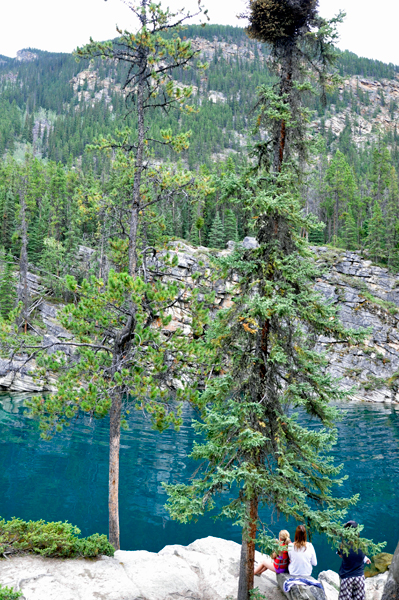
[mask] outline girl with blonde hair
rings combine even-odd
[[[257,576],[260,576],[265,570],[270,570],[276,573],[280,573],[287,572],[288,568],[288,545],[290,542],[290,536],[288,530],[281,530],[279,533],[279,540],[281,549],[278,555],[274,552],[272,555],[272,560],[265,560],[259,563],[259,564],[253,573]]]

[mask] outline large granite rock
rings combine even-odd
[[[330,372],[334,377],[341,378],[341,386],[346,389],[354,389],[353,398],[357,400],[366,400],[374,402],[399,402],[399,277],[389,273],[387,269],[372,265],[371,261],[363,259],[357,252],[340,251],[324,247],[313,247],[317,261],[323,271],[314,286],[332,303],[337,305],[340,319],[347,328],[369,328],[370,332],[361,346],[352,347],[345,344],[334,344],[329,354]],[[320,338],[320,350],[328,347],[329,340]]]
[[[187,547],[176,545],[166,547],[157,554],[144,551],[117,551],[114,558],[104,557],[95,560],[81,559],[48,559],[37,556],[16,557],[0,561],[0,583],[22,590],[25,600],[223,600],[236,598],[238,582],[240,545],[231,541],[208,537],[194,542]],[[259,590],[270,600],[285,600],[284,595],[278,588],[275,579],[275,575],[271,574],[257,580]]]
[[[29,555],[0,560],[0,583],[22,591],[24,600],[234,600],[237,596],[240,554],[241,548],[238,543],[213,537],[197,540],[188,546],[174,545],[167,546],[158,553],[143,551],[117,551],[114,557],[101,557],[97,559],[52,559]],[[255,587],[269,600],[303,599],[316,600],[308,594],[309,590],[316,590],[316,597],[338,600],[339,576],[331,570],[320,573],[319,579],[325,591],[313,587],[306,590],[300,588],[286,595],[278,586],[275,574],[267,571],[255,580]],[[366,580],[366,600],[381,600],[384,583],[388,573]],[[257,552],[256,561],[263,557]]]
[[[319,582],[314,578],[309,576],[307,579],[310,581],[314,581],[315,585],[304,586],[300,585],[293,585],[289,592],[284,592],[288,600],[328,600],[324,588],[323,582],[319,588]],[[292,576],[287,573],[281,573],[276,575],[278,587],[283,591],[283,587],[286,580],[289,580]],[[331,600],[335,600],[335,598],[331,598]]]
[[[20,359],[15,359],[11,362],[5,359],[0,359],[0,390],[6,390],[16,392],[33,392],[54,391],[56,388],[56,382],[55,378],[49,378],[45,380],[36,376],[37,368],[36,363],[33,359],[27,363],[22,356]]]

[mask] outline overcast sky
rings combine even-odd
[[[96,40],[115,38],[115,24],[127,29],[134,27],[130,10],[121,0],[69,0],[62,2],[58,0],[3,0],[0,15],[0,54],[13,57],[19,49],[29,47],[39,48],[43,50],[71,52],[76,46],[86,43],[91,35]],[[376,5],[375,0],[319,0],[321,16],[331,17],[342,8],[347,14],[345,22],[340,28],[341,39],[338,45],[343,49],[349,49],[359,55],[399,64],[399,48],[397,31],[399,18],[399,3],[394,0],[380,0]],[[246,0],[204,0],[204,4],[209,10],[210,22],[243,26],[243,21],[238,20],[236,15],[245,9]],[[173,8],[185,6],[195,8],[196,4],[195,0],[163,0],[163,4]]]

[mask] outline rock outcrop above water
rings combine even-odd
[[[388,269],[373,265],[371,261],[363,259],[358,253],[333,250],[329,248],[315,247],[317,261],[325,271],[316,283],[316,289],[323,293],[329,301],[335,303],[338,307],[340,317],[345,327],[354,329],[365,328],[370,330],[363,345],[353,347],[343,344],[335,344],[330,347],[329,361],[331,374],[341,379],[341,385],[346,389],[354,389],[353,398],[359,400],[366,400],[374,402],[399,402],[399,276],[389,273]],[[329,339],[321,339],[320,348],[327,348]]]
[[[361,327],[371,329],[363,345],[353,347],[343,344],[330,344],[332,340],[320,338],[320,350],[330,349],[329,359],[331,375],[341,378],[342,387],[353,390],[352,399],[376,402],[399,402],[399,277],[363,258],[358,253],[338,250],[325,247],[314,247],[315,259],[320,267],[320,274],[314,286],[331,302],[337,305],[340,317],[346,327],[357,329]],[[213,287],[216,295],[213,311],[231,306],[235,280],[229,281],[212,278],[216,269],[212,265],[212,254],[222,255],[231,252],[235,242],[228,242],[226,250],[212,251],[204,247],[194,247],[183,241],[169,242],[168,254],[178,262],[172,269],[173,275],[188,285],[195,285],[197,273],[205,284]],[[36,366],[32,363],[24,365],[22,370],[18,361],[8,369],[6,361],[0,361],[0,388],[18,392],[49,391],[54,390],[55,380],[37,381],[34,376]],[[74,351],[68,344],[72,336],[58,323],[57,314],[60,307],[45,299],[38,304],[37,313],[42,323],[43,345],[49,347],[47,351],[63,350],[66,354]],[[190,319],[183,301],[176,304],[170,311],[172,319],[166,328],[171,331],[181,328],[186,334],[190,334]],[[91,270],[98,260],[95,250],[81,246],[78,255],[83,275]],[[167,250],[162,250],[155,258],[148,260],[148,266],[159,267]],[[31,274],[29,284],[36,295],[40,290],[40,278]],[[257,248],[256,238],[247,237],[241,242],[246,249]]]
[[[334,341],[321,337],[319,346],[321,351],[329,348],[329,369],[332,375],[341,379],[342,388],[353,391],[352,396],[353,400],[364,400],[374,402],[399,402],[399,275],[390,274],[388,269],[373,265],[371,261],[363,258],[358,253],[338,250],[325,247],[313,247],[316,262],[320,267],[320,276],[315,283],[316,289],[322,293],[328,301],[337,305],[340,317],[345,327],[354,329],[365,328],[370,330],[364,343],[359,346],[350,346],[346,344],[330,344]],[[177,264],[173,273],[189,283],[193,281],[192,275],[199,271],[204,279],[211,273],[209,249],[202,247],[196,249],[184,242],[173,242],[169,252],[177,257]],[[231,297],[234,281],[215,280],[212,284],[216,293],[215,308],[225,308],[231,306]],[[177,307],[172,312],[171,330],[183,327],[189,331],[189,323],[184,321],[184,307]],[[257,247],[256,238],[246,237],[242,243],[245,248],[249,249]],[[234,246],[234,242],[228,242],[228,248],[218,254],[230,252]]]
[[[25,600],[234,600],[237,594],[240,552],[241,546],[234,542],[212,537],[197,540],[188,546],[175,545],[167,546],[158,553],[143,551],[117,551],[114,558],[104,557],[95,560],[83,559],[52,559],[29,555],[0,560],[0,583],[22,591]],[[267,572],[254,581],[261,593],[269,600],[286,600],[286,596],[278,587],[275,574]],[[339,579],[337,573],[325,571],[318,575],[328,600],[338,600]],[[366,580],[366,600],[380,600],[388,573]],[[261,555],[256,552],[256,560],[261,560]]]

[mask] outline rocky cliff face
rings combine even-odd
[[[358,75],[346,79],[339,89],[341,101],[345,92],[349,93],[352,99],[344,110],[338,110],[334,104],[329,107],[324,124],[327,129],[331,128],[332,132],[337,136],[342,133],[348,122],[351,126],[354,141],[357,146],[363,146],[366,142],[377,141],[380,134],[396,130],[396,125],[399,114],[399,79],[368,80]],[[321,123],[320,119],[314,122],[313,126],[320,129]]]
[[[331,302],[337,305],[340,317],[346,327],[356,329],[365,328],[369,331],[363,344],[353,347],[324,338],[319,339],[320,351],[329,350],[330,373],[341,379],[341,386],[352,391],[352,399],[376,402],[399,402],[399,275],[390,274],[387,269],[374,265],[356,253],[321,247],[313,247],[315,259],[320,268],[320,275],[314,286]],[[203,282],[214,289],[216,296],[212,312],[231,306],[231,297],[235,282],[212,278],[215,269],[212,265],[212,252],[206,247],[194,247],[180,240],[169,244],[168,254],[177,257],[177,264],[171,272],[189,286],[194,284],[194,273],[200,273]],[[14,364],[11,369],[6,361],[0,360],[0,388],[12,391],[45,391],[54,389],[55,381],[35,380],[35,364],[23,364],[23,356],[20,362]],[[58,306],[52,305],[48,300],[38,304],[38,313],[42,322],[43,346],[49,346],[48,351],[63,350],[67,353],[72,352],[71,347],[61,345],[73,337],[57,321]],[[170,332],[180,328],[187,334],[191,332],[190,318],[183,300],[169,310],[173,320],[166,326]],[[83,272],[89,271],[91,265],[97,260],[95,251],[81,246],[79,254]],[[32,291],[41,289],[37,276],[30,276],[30,284]],[[242,243],[248,248],[255,247],[257,243],[254,238],[246,238]],[[162,256],[166,251],[158,252],[156,260],[162,262]],[[227,248],[217,254],[225,254],[231,251]],[[51,347],[55,343],[59,345]]]
[[[320,268],[321,274],[315,284],[316,289],[325,295],[328,301],[337,305],[340,317],[345,327],[354,329],[365,328],[369,330],[364,344],[352,348],[346,344],[336,344],[327,339],[320,339],[320,350],[329,350],[330,372],[336,377],[340,378],[342,387],[353,390],[352,399],[376,402],[399,402],[399,275],[391,275],[387,269],[374,265],[356,253],[336,250],[324,247],[314,247],[315,259]],[[175,269],[175,274],[190,283],[194,273],[199,271],[205,279],[211,272],[209,250],[203,247],[194,248],[182,242],[172,242],[172,250],[178,260],[178,265]],[[225,308],[231,306],[231,293],[234,283],[216,279],[212,284],[216,293],[215,308]],[[184,315],[184,306],[174,308],[169,328],[174,329],[181,327],[189,332],[189,321]],[[248,248],[256,246],[256,240],[252,238],[245,238],[244,243]]]
[[[388,269],[373,265],[371,261],[362,259],[359,254],[350,252],[341,252],[319,247],[314,249],[319,265],[326,270],[316,283],[316,288],[324,294],[329,301],[338,305],[340,318],[346,327],[355,329],[366,328],[370,330],[363,345],[349,348],[346,344],[333,344],[330,356],[330,372],[341,379],[342,386],[347,389],[354,388],[353,398],[378,402],[399,402],[399,372],[399,277],[389,273]],[[320,346],[328,347],[328,340],[321,340]]]

